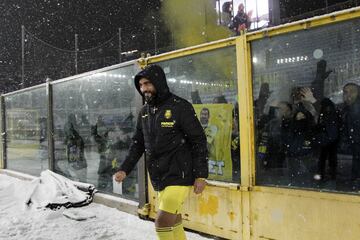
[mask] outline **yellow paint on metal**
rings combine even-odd
[[[252,183],[250,171],[253,158],[252,156],[253,150],[252,142],[248,139],[252,139],[253,129],[252,124],[253,126],[252,103],[252,98],[251,69],[248,60],[250,58],[248,48],[246,41],[246,37],[243,35],[237,39],[236,45],[237,59],[238,92],[239,102],[239,113],[240,139],[247,139],[247,141],[244,140],[240,142],[241,156],[241,161],[242,165],[241,170],[241,185],[247,187],[252,185]]]
[[[144,217],[148,217],[149,215],[150,209],[151,207],[149,203],[146,203],[142,208],[138,208],[137,212],[139,216]]]
[[[147,63],[147,59],[144,57],[142,57],[138,59],[137,62],[138,65],[140,69],[144,69],[146,67]]]
[[[288,33],[301,30],[313,28],[329,24],[332,24],[360,17],[360,7],[349,9],[335,13],[328,14],[321,17],[316,17],[298,21],[292,23],[286,24],[271,28],[255,32],[249,33],[247,35],[247,41],[251,41],[259,39],[266,37],[269,37]]]
[[[358,195],[348,194],[342,194],[331,192],[317,192],[306,190],[299,189],[283,188],[274,187],[258,186],[254,186],[253,189],[254,192],[269,193],[271,193],[279,195],[286,195],[301,198],[313,198],[319,201],[325,200],[326,201],[330,200],[340,202],[356,203],[360,204],[360,198]]]
[[[231,222],[233,222],[235,219],[235,213],[231,211],[227,213],[229,214],[228,215]]]
[[[183,212],[183,222],[185,227],[194,230],[229,239],[241,239],[241,230],[242,226],[241,223],[242,219],[241,214],[241,191],[217,186],[207,186],[203,194],[197,195],[191,192],[184,203]],[[149,217],[153,219],[156,217],[157,209],[158,205],[157,196],[150,183],[148,190],[150,207]]]
[[[359,223],[360,210],[359,203],[352,203],[345,201],[334,201],[331,199],[318,199],[318,193],[312,192],[312,196],[307,197],[290,195],[280,195],[277,193],[265,192],[251,192],[251,199],[252,206],[251,213],[251,223],[252,235],[251,239],[278,239],[301,240],[305,239],[334,240],[341,239],[352,240],[356,240],[360,239],[360,230]]]
[[[174,51],[167,53],[154,56],[147,58],[146,61],[149,64],[158,62],[172,59],[190,55],[203,52],[207,52],[213,50],[221,48],[235,45],[235,38],[230,38],[228,39],[227,39],[216,41],[187,48]]]
[[[219,205],[219,201],[217,197],[212,195],[211,195],[206,198],[202,196],[200,197],[198,202],[199,206],[199,214],[202,215],[209,215],[213,216],[217,214],[218,212]]]
[[[254,158],[252,157],[253,153],[252,148],[253,148],[251,138],[252,140],[253,129],[252,104],[252,96],[251,65],[248,60],[250,57],[248,49],[248,45],[246,39],[246,35],[242,35],[236,40],[237,63],[238,86],[239,108],[239,113],[240,139],[243,139],[240,143],[241,155],[241,181],[242,189],[246,191],[242,193],[242,230],[242,239],[250,239],[251,233],[250,224],[251,226],[250,215],[251,208],[250,203],[250,195],[248,190],[250,190],[253,183],[252,178],[253,175],[251,170],[252,163]]]
[[[255,186],[255,152],[253,98],[251,60],[250,42],[257,39],[288,33],[299,30],[312,28],[360,17],[360,10],[358,8],[314,19],[306,20],[254,33],[247,33],[235,39],[231,39],[180,50],[146,59],[146,63],[153,63],[213,50],[236,44],[237,65],[240,137],[241,141],[241,185],[239,190],[237,186],[229,187],[224,183],[209,185],[201,196],[191,193],[184,205],[183,220],[185,227],[229,239],[328,239],[360,239],[360,224],[358,216],[360,216],[360,198],[356,195],[351,195],[271,187]],[[157,199],[153,189],[149,186],[150,217],[154,218],[156,214]]]

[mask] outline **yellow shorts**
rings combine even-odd
[[[185,199],[189,193],[191,186],[168,186],[163,190],[159,192],[158,191],[159,210],[165,211],[173,214],[177,214],[181,212],[183,203],[184,203]]]

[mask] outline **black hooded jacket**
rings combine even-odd
[[[154,65],[150,65],[135,76],[135,85],[140,94],[142,95],[139,84],[140,78],[146,78],[153,84],[156,90],[156,95],[154,99],[144,105],[141,110],[138,117],[136,129],[129,152],[124,162],[120,168],[128,174],[132,170],[143,153],[145,152],[146,165],[149,173],[152,184],[155,190],[159,191],[163,190],[166,186],[175,185],[179,185],[188,186],[194,183],[195,178],[208,178],[208,172],[206,137],[193,108],[191,104],[185,100],[171,93],[167,85],[165,74],[161,67]]]

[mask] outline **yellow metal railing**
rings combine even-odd
[[[307,198],[315,200],[314,206],[321,208],[321,205],[337,207],[336,212],[340,212],[346,202],[352,204],[355,208],[359,207],[360,200],[357,196],[332,193],[324,193],[313,191],[255,186],[255,159],[254,122],[252,72],[251,41],[288,34],[299,31],[304,31],[345,21],[360,18],[360,7],[326,15],[279,26],[255,32],[246,33],[239,37],[214,42],[175,51],[156,56],[149,57],[142,61],[148,64],[156,63],[206,52],[231,46],[236,46],[237,76],[239,111],[239,119],[241,146],[241,186],[237,189],[226,188],[223,183],[212,182],[201,198],[192,194],[186,204],[185,226],[196,230],[231,239],[268,239],[301,239],[296,236],[305,236],[312,240],[311,232],[298,234],[287,222],[282,222],[285,233],[279,238],[270,238],[277,235],[273,231],[269,231],[269,227],[259,229],[252,225],[261,218],[268,218],[269,216],[262,215],[260,210],[253,214],[259,202],[263,207],[272,202],[277,206],[283,204],[284,210],[275,209],[263,212],[267,214],[273,214],[273,222],[268,223],[276,228],[280,226],[275,222],[285,218],[284,214],[294,215],[297,209],[286,205],[290,201],[300,206],[298,210],[308,213],[306,208]],[[208,201],[212,199],[219,204],[223,201],[230,206],[225,212],[218,212],[212,217],[221,221],[227,219],[229,215],[236,213],[241,215],[237,219],[238,227],[233,229],[217,227],[211,227],[214,223],[201,221],[205,216],[198,212],[188,212],[199,209],[188,204],[199,205],[203,201]],[[151,218],[155,216],[156,194],[149,187],[150,214]],[[215,197],[219,192],[223,193],[223,198]],[[329,229],[319,227],[327,237],[324,231],[331,231]],[[230,202],[235,202],[240,205],[239,209]],[[338,219],[347,219],[344,214]],[[360,234],[360,232],[354,232],[354,234]]]

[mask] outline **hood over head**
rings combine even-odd
[[[160,66],[153,64],[149,65],[137,74],[134,79],[135,86],[138,92],[144,97],[140,90],[139,82],[141,78],[145,78],[149,80],[154,86],[156,90],[155,103],[159,103],[166,99],[170,96],[170,91],[168,86],[167,83],[165,74],[163,70]]]

